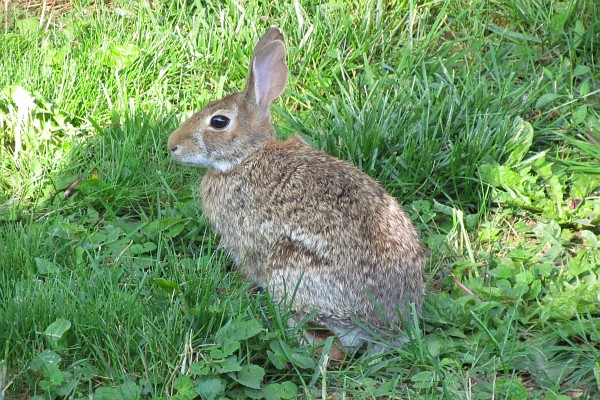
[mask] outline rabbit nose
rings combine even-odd
[[[172,146],[170,146],[169,150],[173,153],[177,151],[178,150],[178,146],[176,145]]]

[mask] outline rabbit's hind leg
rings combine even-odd
[[[393,337],[381,332],[377,333],[372,333],[359,326],[349,324],[345,321],[325,318],[317,315],[315,319],[329,330],[338,338],[345,351],[349,354],[373,356],[378,356],[391,350],[401,346],[409,340],[405,336]]]
[[[308,324],[311,326],[303,331],[305,340],[313,346],[316,354],[321,355],[324,349],[323,345],[328,338],[333,336],[333,341],[328,354],[329,359],[337,363],[345,360],[347,354],[346,350],[338,337],[335,337],[334,333],[327,329],[312,324]]]
[[[358,326],[354,326],[335,320],[330,320],[317,317],[319,325],[325,326],[327,328],[307,329],[304,332],[306,338],[309,343],[316,345],[324,341],[331,336],[335,336],[332,350],[335,348],[342,351],[346,354],[353,356],[359,356],[365,354],[369,356],[378,356],[387,351],[392,347],[402,345],[394,341],[378,342],[369,332]]]

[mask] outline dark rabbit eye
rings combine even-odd
[[[231,120],[227,117],[222,115],[216,115],[212,117],[210,121],[210,125],[212,128],[220,130],[225,128],[229,125],[230,121]]]

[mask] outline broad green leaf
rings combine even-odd
[[[481,179],[485,182],[495,187],[504,189],[508,198],[503,201],[507,202],[509,201],[508,199],[517,201],[521,204],[530,204],[531,202],[523,186],[523,182],[528,179],[527,171],[521,171],[521,174],[518,173],[512,170],[508,167],[496,164],[484,164],[479,167],[478,173]],[[497,196],[497,200],[500,201],[503,197]]]
[[[522,192],[522,182],[523,178],[522,175],[505,166],[499,166],[498,169],[500,180],[503,187],[507,190],[513,189],[518,190]]]
[[[498,267],[497,267],[490,271],[490,275],[499,278],[504,279],[508,279],[512,277],[514,272],[514,266],[503,265]]]
[[[533,272],[529,270],[525,270],[520,272],[515,277],[517,282],[522,282],[526,284],[530,284],[532,283],[534,278],[533,273]]]
[[[536,298],[538,297],[542,290],[542,283],[540,279],[535,279],[531,284],[529,288],[529,290],[527,294],[527,298],[531,299]]]
[[[600,176],[593,176],[584,173],[576,172],[571,177],[571,181],[570,198],[580,200],[584,199],[591,193],[600,186]]]
[[[578,107],[572,115],[571,120],[571,124],[574,125],[578,125],[584,122],[587,116],[588,108],[586,104],[583,104]]]
[[[122,400],[136,400],[140,399],[141,394],[141,390],[138,385],[133,382],[125,382],[114,389],[121,395]]]
[[[568,258],[568,268],[567,275],[572,278],[577,277],[589,271],[594,267],[598,265],[596,262],[595,251],[583,251],[578,253],[574,256]]]
[[[101,246],[102,245],[106,245],[107,243],[108,236],[105,232],[99,231],[91,233],[87,238],[84,244],[90,248],[97,248]]]
[[[216,371],[223,374],[228,373],[240,371],[242,368],[236,356],[232,356],[223,360],[219,363],[215,363],[214,367]]]
[[[531,352],[529,356],[517,362],[518,369],[527,371],[530,376],[542,387],[549,382],[558,387],[571,376],[571,373],[581,365],[581,353],[577,352],[560,352],[560,346],[556,346],[556,340],[563,334],[567,335],[571,334],[575,334],[575,331],[569,330],[564,330],[554,338],[547,338],[550,340],[543,344],[533,339],[531,344],[525,342],[525,346],[536,349],[536,351]],[[546,395],[545,400],[551,400],[562,399],[562,396],[548,395],[552,393],[550,390]],[[558,325],[555,327],[560,330]]]
[[[561,227],[556,221],[552,220],[547,223],[538,222],[534,228],[533,231],[542,242],[546,243],[554,243],[558,242],[561,234]]]
[[[36,17],[28,17],[30,18],[15,19],[14,25],[16,30],[22,35],[29,35],[36,34],[40,29],[40,20]]]
[[[189,372],[193,375],[200,376],[204,376],[209,374],[211,370],[209,366],[203,361],[199,361],[190,365]]]
[[[551,178],[554,174],[553,173],[552,167],[554,163],[548,161],[545,156],[537,159],[533,164],[535,170],[542,178],[547,179]]]
[[[451,326],[459,325],[461,321],[465,321],[468,317],[462,306],[454,299],[451,298],[450,295],[444,292],[431,292],[426,295],[423,307],[423,317],[427,320],[437,324],[445,324]]]
[[[414,387],[418,389],[425,389],[432,388],[434,383],[434,374],[430,371],[422,371],[422,372],[415,374],[411,377],[411,381]]]
[[[424,341],[426,347],[430,354],[434,357],[438,357],[443,350],[446,352],[452,348],[451,342],[452,341],[435,333],[433,333],[425,336]]]
[[[293,399],[297,395],[298,391],[296,384],[290,381],[288,381],[280,384],[280,392],[279,390],[280,396],[284,399]]]
[[[586,28],[582,19],[577,19],[575,23],[575,26],[573,30],[575,34],[575,39],[573,43],[573,48],[578,48],[580,45],[584,37]]]
[[[46,373],[46,375],[50,384],[50,390],[57,388],[65,383],[67,383],[72,375],[70,372],[62,371],[58,368],[50,368]]]
[[[199,396],[196,390],[196,384],[187,376],[183,375],[179,375],[173,382],[173,388],[175,388],[177,392],[175,396],[173,396],[173,400],[191,400]]]
[[[338,59],[340,55],[339,54],[339,50],[335,49],[329,49],[326,53],[327,56],[334,59]]]
[[[281,370],[286,369],[287,363],[286,365],[287,357],[280,357],[282,356],[270,350],[268,351],[267,352],[267,356],[270,362],[272,363],[275,368]]]
[[[51,384],[51,386],[56,387],[62,384],[67,379],[69,374],[65,372],[58,369],[52,371],[51,372],[48,377],[48,378]]]
[[[192,380],[192,379],[185,375],[179,375],[173,382],[173,387],[179,392],[188,392],[194,389],[194,384]]]
[[[584,241],[584,245],[596,248],[600,248],[600,241],[597,235],[595,235],[592,231],[588,230],[581,230],[580,233],[581,236]]]
[[[241,321],[238,320],[230,322],[221,328],[216,334],[217,339],[221,342],[226,341],[239,341],[246,340],[257,335],[265,330],[262,324],[256,320],[251,320]]]
[[[74,190],[79,191],[87,195],[93,196],[101,194],[102,197],[110,197],[115,193],[115,189],[111,186],[103,181],[97,178],[93,178],[89,179],[85,179],[79,182],[79,183]]]
[[[516,282],[511,290],[506,293],[513,299],[518,299],[522,298],[525,294],[527,294],[529,290],[529,286],[527,283],[523,282]]]
[[[46,349],[36,356],[31,363],[30,368],[34,371],[38,372],[43,371],[50,371],[58,369],[59,366],[62,359],[59,354],[52,350]]]
[[[225,340],[219,345],[214,347],[210,350],[210,354],[212,358],[216,359],[220,359],[225,358],[230,356],[240,349],[241,345],[239,341],[233,340]]]
[[[36,257],[34,260],[39,274],[41,275],[58,274],[60,271],[60,267],[56,264],[53,262],[40,257]]]
[[[171,217],[160,220],[157,220],[152,222],[147,225],[145,230],[148,234],[153,235],[160,234],[166,237],[174,237],[178,235],[182,232],[185,227],[187,220],[185,219],[175,217]]]
[[[556,100],[562,97],[562,95],[553,93],[546,93],[538,98],[538,99],[535,106],[537,109],[544,109]]]
[[[65,62],[64,61],[68,53],[68,48],[64,46],[58,49],[48,49],[44,55],[44,63],[53,65],[58,66]]]
[[[140,48],[134,44],[128,43],[130,44],[116,45],[112,46],[105,52],[104,63],[106,66],[113,68],[121,69],[129,66],[137,59],[141,52]]]
[[[477,235],[479,240],[484,243],[494,242],[498,240],[499,234],[503,231],[494,223],[482,223],[477,231]]]
[[[574,77],[578,77],[589,73],[591,70],[590,66],[578,64],[575,68],[572,73]]]
[[[567,12],[563,10],[555,13],[551,16],[549,27],[552,34],[557,35],[563,35],[565,30],[565,24],[568,17],[569,16]]]
[[[71,327],[71,322],[64,319],[60,318],[48,326],[44,332],[44,336],[48,339],[52,347],[58,350],[61,350],[67,347],[67,338],[65,335]]]
[[[290,362],[296,366],[297,366],[303,369],[312,370],[316,367],[316,363],[314,359],[304,354],[301,354],[297,352],[293,352],[290,356]]]
[[[460,329],[459,329],[455,327],[448,328],[446,332],[449,337],[454,337],[458,338],[465,339],[467,338],[467,334]]]
[[[64,372],[59,370],[55,370],[49,374],[48,379],[44,379],[39,382],[39,386],[43,391],[48,392],[52,392],[60,385],[65,381],[66,377]]]
[[[504,164],[509,167],[510,167],[522,161],[529,150],[533,142],[534,133],[532,125],[528,122],[519,117],[514,120],[512,130],[512,134],[510,139],[506,145],[506,152],[508,153],[508,157]]]
[[[292,399],[296,397],[297,393],[297,389],[296,385],[292,382],[287,381],[281,384],[277,383],[263,385],[260,389],[256,389],[246,388],[244,392],[247,396],[253,399],[278,400],[283,399]]]
[[[452,366],[459,367],[462,365],[460,361],[456,359],[446,357],[441,359],[439,364],[441,368],[442,367],[447,366]]]
[[[529,398],[529,394],[523,384],[515,380],[499,379],[496,384],[496,388],[499,396],[509,399],[514,400],[526,400]]]
[[[129,249],[131,253],[135,255],[139,254],[143,254],[151,252],[157,249],[157,245],[155,243],[151,242],[146,242],[142,244],[137,243],[132,245]]]
[[[579,89],[579,95],[581,96],[585,96],[589,94],[591,90],[590,89],[590,79],[586,79],[580,84]]]
[[[270,350],[267,351],[267,355],[274,367],[280,370],[286,369],[287,363],[289,360],[286,354],[286,350],[291,353],[291,349],[283,341],[279,340],[272,340],[269,345]],[[283,347],[284,345],[288,347],[285,350]]]
[[[555,267],[552,263],[542,263],[536,266],[536,268],[539,275],[545,277],[549,277],[552,273],[554,271]]]
[[[106,387],[101,387],[95,390],[94,400],[139,400],[141,397],[141,390],[138,385],[133,382],[126,382],[114,388]]]
[[[243,367],[236,375],[236,381],[245,386],[250,388],[259,389],[262,381],[264,377],[265,373],[264,369],[262,367],[255,365],[248,365]]]
[[[175,282],[162,278],[157,278],[154,280],[154,284],[158,287],[167,292],[170,294],[177,292],[179,289],[179,285]]]
[[[550,293],[545,296],[542,309],[542,319],[567,320],[574,318],[576,313],[583,314],[587,313],[594,314],[600,312],[600,280],[593,283],[582,282],[577,285],[568,285],[562,290],[553,288]]]
[[[203,400],[213,400],[225,392],[225,387],[219,378],[203,378],[198,380],[196,384],[196,392],[200,395]]]
[[[548,194],[554,205],[557,210],[559,216],[562,216],[563,212],[563,204],[562,206],[563,199],[563,195],[564,191],[562,183],[560,181],[559,176],[550,172],[551,175],[544,175],[542,176],[545,180],[548,186]]]

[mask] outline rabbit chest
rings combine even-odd
[[[218,173],[211,171],[204,177],[201,187],[201,196],[204,212],[214,229],[221,237],[221,246],[227,250],[246,277],[253,281],[260,286],[265,286],[269,278],[265,268],[270,248],[282,234],[276,221],[278,216],[271,212],[263,190],[257,190],[257,177],[250,170],[242,169],[227,173]]]

